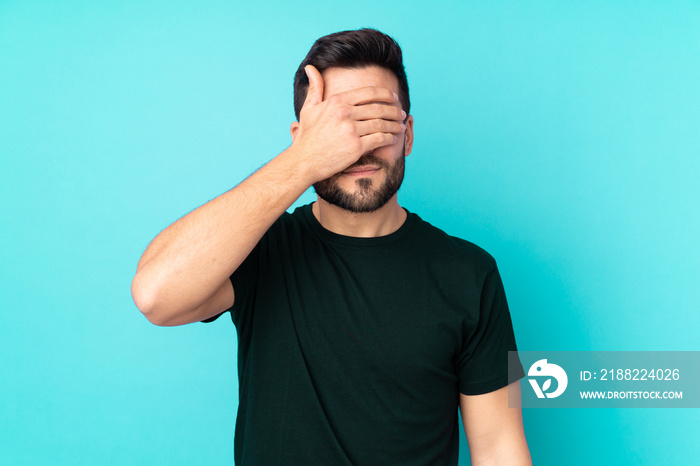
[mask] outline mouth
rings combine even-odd
[[[347,169],[341,173],[352,176],[368,176],[378,171],[380,168],[376,166],[370,165],[361,165],[363,166],[358,166]]]

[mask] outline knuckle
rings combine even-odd
[[[375,133],[374,138],[375,143],[379,144],[383,144],[384,143],[386,139],[386,135],[383,133]]]
[[[349,118],[351,113],[350,109],[346,107],[340,107],[335,110],[334,115],[336,119],[341,120],[345,120]]]
[[[364,95],[363,97],[369,99],[376,97],[376,88],[371,86],[367,86],[362,89],[362,91]]]
[[[349,121],[345,121],[345,122],[342,126],[342,130],[344,134],[349,135],[355,135],[356,133],[356,129],[355,125],[351,122]]]

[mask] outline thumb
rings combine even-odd
[[[324,84],[322,74],[312,65],[306,65],[305,71],[309,80],[309,85],[304,105],[308,104],[315,105],[319,104],[323,101]]]

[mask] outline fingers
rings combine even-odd
[[[365,153],[370,152],[378,148],[395,144],[403,137],[406,127],[403,121],[399,121],[380,119],[370,119],[356,122],[356,129],[361,141],[362,148]]]
[[[373,102],[381,102],[391,104],[399,103],[398,95],[390,89],[382,87],[368,86],[347,91],[342,93],[336,94],[345,103],[351,105],[361,105]]]
[[[352,118],[356,120],[366,120],[379,119],[400,121],[404,121],[406,118],[406,113],[399,108],[393,105],[388,105],[380,103],[369,103],[371,104],[359,105],[352,108]]]
[[[399,139],[397,135],[389,133],[381,133],[372,133],[361,137],[360,139],[362,146],[363,153],[367,153],[384,146],[392,145],[397,143]]]
[[[320,72],[312,65],[306,65],[305,71],[309,80],[309,85],[304,105],[310,104],[311,105],[316,105],[321,103],[323,99],[324,85],[323,78]]]
[[[365,136],[374,133],[388,133],[399,134],[405,131],[405,125],[403,122],[379,119],[360,121],[356,123],[357,133],[361,136]]]

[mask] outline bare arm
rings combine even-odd
[[[132,295],[137,306],[150,321],[158,325],[179,325],[206,319],[230,307],[234,301],[234,291],[228,278],[240,265],[274,221],[312,184],[345,169],[367,152],[395,142],[395,135],[404,130],[399,121],[405,117],[397,107],[391,105],[399,99],[390,89],[371,87],[352,90],[323,100],[323,78],[316,69],[309,65],[307,69],[310,85],[299,123],[295,123],[294,140],[291,146],[236,187],[186,215],[160,233],[147,248],[140,260],[132,284]]]
[[[307,188],[306,181],[300,174],[295,175],[293,154],[284,152],[233,189],[186,215],[160,233],[147,248],[139,262],[132,286],[132,294],[137,307],[154,323],[160,325],[178,325],[205,319],[230,307],[234,298],[233,289],[228,278],[243,261],[269,227]]]
[[[516,390],[518,401],[520,397],[520,383],[517,381],[508,386],[487,394],[468,396],[460,393],[460,408],[470,452],[472,466],[487,466],[491,465],[506,466],[531,466],[532,463],[523,427],[521,407],[508,407],[508,390]]]

